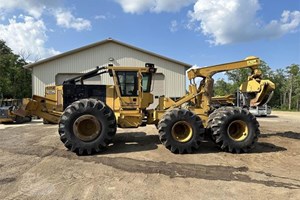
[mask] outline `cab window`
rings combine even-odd
[[[142,73],[142,84],[143,92],[150,92],[151,84],[151,78],[152,78],[150,73]]]
[[[133,72],[119,71],[117,74],[120,90],[122,96],[138,96],[138,87],[137,72]]]

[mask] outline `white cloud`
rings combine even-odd
[[[51,48],[45,48],[45,42],[47,41],[47,37],[46,32],[47,30],[44,23],[41,19],[36,19],[30,16],[25,16],[21,15],[18,17],[14,17],[10,19],[7,25],[0,24],[0,39],[4,40],[7,44],[16,54],[25,53],[30,55],[29,60],[34,60],[37,58],[44,58],[61,53]]]
[[[70,11],[66,10],[59,10],[55,12],[55,14],[57,25],[66,28],[72,28],[78,31],[86,30],[90,30],[91,28],[91,22],[88,20],[82,18],[78,18],[74,17]]]
[[[89,20],[75,17],[70,10],[66,8],[62,5],[62,1],[58,0],[22,0],[24,1],[18,0],[0,0],[0,12],[3,17],[7,13],[12,12],[15,10],[22,10],[28,15],[32,16],[37,19],[41,18],[45,13],[48,15],[53,15],[56,19],[58,27],[59,26],[66,28],[74,29],[78,31],[87,30],[91,29],[91,23]]]
[[[191,19],[191,23],[195,23],[197,24],[187,26],[196,30],[200,30],[203,34],[208,36],[211,38],[210,42],[215,45],[221,45],[225,44],[255,40],[266,38],[272,38],[279,37],[295,30],[300,25],[300,12],[298,11],[290,12],[292,11],[284,11],[281,16],[281,20],[274,20],[264,25],[256,15],[260,7],[258,0],[249,0],[245,1],[237,0],[199,0],[195,3],[193,11],[188,12]]]
[[[116,2],[120,4],[125,13],[137,13],[139,14],[144,12],[147,11],[160,13],[161,12],[174,12],[178,11],[182,8],[190,5],[196,1],[197,0],[115,0]]]
[[[209,42],[215,45],[219,45],[242,42],[254,40],[274,38],[279,37],[288,33],[297,31],[300,24],[300,11],[283,11],[280,19],[270,21],[269,23],[265,23],[257,17],[257,13],[261,8],[258,0],[178,0],[115,0],[123,9],[125,13],[139,14],[147,11],[156,13],[165,12],[174,12],[178,11],[184,7],[194,4],[193,10],[188,12],[189,22],[184,25],[175,20],[172,20],[169,28],[171,32],[176,32],[181,26],[191,30],[201,31],[205,35],[209,37]]]
[[[16,9],[22,10],[26,12],[28,14],[36,18],[42,17],[41,16],[46,8],[55,7],[57,7],[59,4],[59,0],[53,0],[49,1],[47,0],[38,0],[40,1],[34,0],[24,0],[22,1],[18,0],[0,0],[0,10],[2,10],[8,12],[12,11]]]
[[[178,22],[176,20],[172,20],[171,23],[170,28],[169,28],[171,32],[175,32],[178,31]]]
[[[115,0],[116,2],[120,4],[124,12],[129,13],[142,13],[148,10],[152,7],[153,7],[153,1],[151,0]]]
[[[75,29],[77,31],[91,29],[91,21],[84,19],[75,17],[69,9],[64,7],[63,1],[59,0],[8,0],[0,0],[0,39],[4,40],[10,48],[12,48],[15,53],[20,54],[30,55],[29,60],[34,60],[48,57],[60,53],[54,49],[46,47],[46,43],[48,39],[47,32],[52,31],[53,33],[53,29],[48,30],[43,21],[43,16],[50,16],[55,17],[58,26],[65,28]],[[12,13],[22,13],[17,17],[12,17]]]
[[[162,11],[173,12],[178,11],[182,8],[190,5],[196,1],[194,0],[161,0],[155,0],[156,4],[154,8],[152,9],[156,12],[164,12]]]
[[[104,15],[96,15],[94,18],[94,19],[99,20],[106,20],[108,18]]]
[[[117,16],[109,12],[104,13],[106,14],[98,15],[94,16],[94,19],[97,20],[109,20],[117,18],[115,17]]]

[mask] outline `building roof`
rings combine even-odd
[[[183,66],[184,67],[192,67],[192,65],[170,58],[151,52],[134,46],[127,44],[111,38],[110,38],[94,43],[75,49],[56,55],[39,61],[25,65],[24,68],[29,69],[48,62],[76,53],[83,51],[87,49],[95,47],[103,44],[110,43],[114,43],[120,45],[148,54],[171,62],[176,63]]]

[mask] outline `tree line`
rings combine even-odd
[[[262,61],[260,67],[263,75],[263,79],[268,79],[275,83],[276,88],[273,96],[269,103],[268,103],[271,107],[284,110],[295,110],[299,111],[300,107],[300,71],[299,64],[292,64],[283,68],[272,70],[266,62]],[[221,96],[230,94],[234,94],[241,84],[243,82],[246,80],[251,71],[250,69],[240,69],[238,70],[229,71],[225,73],[226,76],[229,81],[225,81],[224,78],[219,79],[215,82],[214,87],[214,93]]]
[[[31,77],[31,72],[22,67],[28,63],[20,55],[14,54],[12,50],[6,45],[5,41],[0,40],[0,98],[16,98],[18,99],[26,97],[31,97],[32,92],[31,90],[32,86]]]

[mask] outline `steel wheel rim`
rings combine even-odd
[[[183,143],[190,141],[193,135],[193,130],[190,124],[184,121],[178,121],[173,125],[171,133],[173,138],[177,141]]]
[[[247,123],[241,120],[235,120],[230,123],[227,129],[228,136],[233,140],[236,141],[241,141],[245,140],[248,137],[249,133]]]
[[[83,115],[76,119],[73,125],[73,131],[76,137],[83,141],[91,141],[95,139],[101,134],[101,130],[102,130],[101,124],[95,116],[86,114],[88,115]]]

